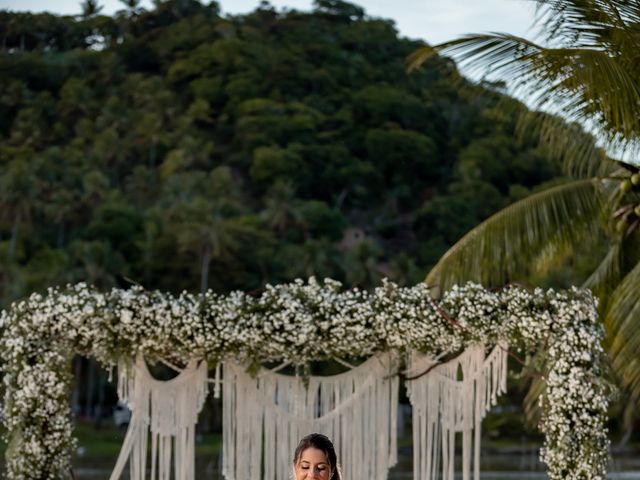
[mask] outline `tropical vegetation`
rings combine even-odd
[[[435,56],[412,75],[406,75],[404,59],[425,43],[400,37],[391,21],[368,16],[361,7],[338,0],[317,0],[312,11],[277,10],[266,2],[247,15],[225,17],[216,2],[166,0],[145,11],[136,0],[123,1],[123,10],[112,16],[102,15],[98,2],[86,0],[77,17],[0,11],[0,307],[8,309],[13,301],[52,286],[85,281],[102,291],[138,284],[148,290],[228,293],[234,289],[257,294],[266,286],[314,276],[335,278],[348,287],[374,288],[384,276],[403,286],[419,283],[447,249],[473,227],[518,200],[540,203],[559,190],[564,201],[539,217],[559,215],[556,225],[567,239],[573,238],[565,212],[572,212],[575,224],[590,225],[597,202],[595,182],[583,178],[565,187],[559,159],[539,141],[540,131],[518,128],[523,114],[556,122],[555,116],[535,113],[507,95],[500,83],[466,81],[451,59]],[[106,374],[76,358],[74,370],[87,392],[73,392],[74,412],[94,412],[105,399]],[[584,254],[581,261],[534,283],[565,286],[593,267]],[[593,145],[580,128],[570,124],[572,145]],[[523,267],[517,279],[529,283],[531,271]],[[636,217],[623,212],[626,226]],[[519,255],[528,244],[513,244]]]
[[[515,94],[526,94],[531,105],[557,113],[573,123],[568,124],[555,117],[525,113],[520,122],[521,127],[538,132],[549,153],[563,160],[564,171],[573,178],[530,195],[500,211],[470,231],[445,253],[427,277],[427,281],[447,285],[469,279],[502,285],[526,265],[545,263],[572,255],[588,255],[598,259],[590,275],[585,276],[583,285],[592,289],[600,299],[600,310],[607,333],[606,344],[613,368],[630,396],[628,417],[640,402],[640,239],[640,61],[640,2],[609,0],[538,0],[539,22],[543,36],[541,44],[507,34],[469,35],[431,48],[423,47],[411,55],[411,65],[414,69],[435,52],[445,52],[476,69],[488,68],[499,78],[513,80]],[[579,124],[595,132],[601,148],[575,134]]]
[[[133,284],[170,291],[248,291],[310,275],[336,278],[347,285],[371,288],[386,276],[403,285],[415,284],[461,235],[494,212],[555,179],[561,170],[539,147],[535,136],[515,138],[516,120],[525,106],[494,90],[463,80],[450,60],[435,57],[417,74],[406,76],[403,59],[424,43],[400,38],[391,21],[368,17],[361,8],[338,0],[318,0],[312,12],[278,11],[266,3],[247,16],[223,17],[217,4],[168,0],[147,11],[132,3],[112,18],[85,2],[83,14],[75,17],[0,11],[0,298],[3,304],[52,285],[85,281],[100,288]]]

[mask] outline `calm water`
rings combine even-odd
[[[524,453],[510,454],[488,453],[483,452],[481,479],[486,480],[505,480],[509,479],[528,480],[541,480],[546,479],[546,475],[537,457],[537,451],[533,449]],[[610,465],[608,478],[614,480],[640,480],[640,452],[636,455],[630,454],[614,458]],[[116,459],[103,459],[79,460],[75,468],[76,478],[80,480],[107,480]],[[199,456],[197,460],[197,480],[222,480],[219,471],[219,459]],[[411,456],[401,455],[397,466],[390,471],[389,480],[413,480],[411,460]],[[124,480],[128,476],[125,468]]]

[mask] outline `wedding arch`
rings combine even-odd
[[[476,345],[509,349],[527,354],[544,347],[547,360],[544,375],[546,387],[541,397],[542,417],[540,427],[546,438],[541,453],[551,479],[604,479],[609,445],[605,424],[609,391],[601,373],[603,329],[597,320],[596,302],[589,291],[574,289],[563,291],[527,290],[513,285],[493,292],[473,283],[451,289],[437,301],[432,300],[426,284],[403,288],[387,281],[370,293],[359,289],[344,290],[339,282],[327,279],[320,283],[313,279],[268,287],[257,298],[237,291],[224,296],[210,292],[200,296],[184,292],[177,296],[138,287],[101,292],[84,283],[50,290],[16,302],[0,315],[2,365],[5,389],[4,416],[8,441],[6,469],[9,480],[68,479],[71,453],[75,445],[68,402],[72,379],[70,363],[74,353],[91,356],[109,368],[142,352],[146,358],[185,365],[194,359],[205,359],[210,368],[228,362],[256,371],[263,363],[288,362],[304,377],[311,361],[370,357],[381,354],[396,356],[442,358]]]

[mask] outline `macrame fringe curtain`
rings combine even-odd
[[[171,480],[172,464],[175,480],[195,480],[195,426],[208,391],[206,363],[193,361],[173,379],[166,381],[160,381],[152,377],[142,356],[139,354],[134,365],[120,364],[118,370],[118,393],[120,400],[128,404],[132,414],[125,440],[112,474],[109,480],[117,480],[121,475],[128,459],[130,466],[130,480],[143,480],[150,469],[150,480]],[[147,465],[149,435],[151,439],[150,465]]]
[[[470,480],[472,450],[474,480],[480,480],[480,452],[481,422],[487,412],[496,402],[499,394],[506,392],[507,366],[507,351],[505,345],[497,345],[486,359],[483,344],[467,348],[458,358],[436,367],[423,376],[407,382],[408,395],[413,409],[414,478],[422,480],[440,479],[445,480],[454,480],[455,464],[455,447],[456,433],[462,433],[462,480]],[[414,354],[410,358],[409,376],[415,376],[435,365],[435,359]]]
[[[293,453],[300,439],[311,432],[324,433],[334,441],[345,480],[385,480],[389,469],[397,462],[396,434],[398,383],[389,353],[374,357],[344,374],[327,377],[311,377],[306,385],[298,378],[263,370],[254,378],[241,366],[228,361],[224,365],[223,413],[223,474],[227,480],[286,480],[291,474]],[[462,480],[470,480],[472,462],[474,480],[480,480],[480,451],[481,421],[500,394],[506,392],[507,355],[506,346],[498,344],[485,359],[484,345],[474,345],[454,360],[437,366],[423,376],[406,383],[413,411],[414,478],[422,480],[438,479],[454,480],[456,433],[462,435]],[[142,356],[138,355],[134,365],[120,365],[117,391],[120,399],[129,405],[132,415],[123,446],[110,480],[118,480],[129,459],[131,480],[143,480],[149,470],[151,480],[170,480],[173,472],[175,480],[195,480],[194,429],[208,390],[206,363],[193,361],[176,377],[168,381],[160,381],[152,377]],[[435,359],[414,354],[410,357],[409,376],[417,375],[434,365]],[[151,437],[150,460],[148,465],[149,436]]]
[[[398,380],[392,368],[390,354],[373,357],[358,367],[339,375],[326,377],[310,377],[306,387],[300,379],[263,370],[255,378],[246,373],[243,367],[227,361],[224,365],[223,416],[223,475],[228,480],[285,480],[291,477],[293,453],[300,439],[311,432],[323,433],[333,440],[345,480],[386,480],[388,471],[397,461],[396,425],[397,421]]]

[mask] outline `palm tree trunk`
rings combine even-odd
[[[152,138],[152,142],[149,148],[149,167],[151,171],[155,170],[156,162],[156,146],[157,146],[155,134]]]
[[[208,287],[209,270],[211,258],[211,248],[208,243],[204,245],[203,250],[201,268],[201,280],[200,291],[203,296]]]
[[[14,258],[19,230],[20,218],[18,214],[14,220],[13,226],[12,227],[10,243],[9,250],[9,258],[12,259]]]
[[[222,417],[223,419],[222,410],[222,403],[221,399],[215,399],[211,394],[211,403],[212,413],[211,420],[210,431],[215,432],[222,432]]]
[[[631,438],[633,431],[634,431],[633,424],[630,424],[625,430],[625,431],[622,437],[618,443],[615,447],[617,449],[622,450],[628,443]]]
[[[93,404],[95,385],[95,372],[96,374],[95,362],[90,357],[88,360],[88,376],[86,398],[86,413],[89,418],[94,418],[94,411]]]
[[[57,244],[58,248],[62,249],[64,245],[64,223],[61,222],[58,226],[57,239]]]
[[[98,371],[98,379],[99,384],[98,389],[98,397],[97,404],[95,412],[95,427],[100,429],[103,417],[105,394],[106,378],[105,373],[101,367]]]
[[[74,386],[73,390],[71,403],[72,407],[72,412],[77,416],[80,412],[80,387],[82,369],[81,364],[81,358],[77,355],[73,358],[74,382]]]

